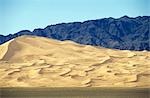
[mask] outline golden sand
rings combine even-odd
[[[45,38],[41,37],[26,36],[22,36],[12,40],[0,46],[0,87],[150,87],[150,52],[146,51],[138,51],[120,50],[110,49],[99,47],[95,47],[88,45],[82,45],[69,41],[59,41]]]

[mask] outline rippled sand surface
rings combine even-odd
[[[59,41],[45,38],[41,37],[27,36],[23,36],[12,40],[0,46],[0,87],[150,87],[150,52],[146,51],[138,51],[120,50],[116,50],[99,47],[95,47],[88,45],[82,45],[69,41]]]

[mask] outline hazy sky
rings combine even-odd
[[[7,34],[11,33],[15,33],[21,30],[28,29],[26,30],[31,30],[31,31],[36,28],[43,28],[47,26],[47,25],[65,22],[83,21],[86,20],[103,18],[108,17],[113,17],[117,18],[126,15],[133,17],[140,16],[146,16],[150,15],[150,7],[149,9],[150,4],[150,0],[0,0],[0,34],[6,35]]]

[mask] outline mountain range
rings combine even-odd
[[[5,36],[4,35],[0,35],[0,44],[2,44],[10,40],[19,36],[25,35],[29,35],[40,36],[55,39],[63,41],[64,40],[69,40],[82,44],[97,46],[101,46],[103,47],[116,49],[127,50],[150,50],[150,16],[139,16],[134,18],[126,16],[124,16],[119,18],[115,18],[109,17],[111,18],[106,18],[94,20],[90,20],[82,22],[63,23],[54,25],[50,25],[45,28],[42,29],[42,28],[35,29],[32,31],[27,30],[23,30],[14,34],[10,34]]]

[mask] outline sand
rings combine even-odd
[[[22,36],[0,45],[0,87],[150,87],[150,51],[137,51],[121,50],[109,49],[101,47],[95,47],[88,45],[81,45],[74,42],[68,41],[61,41],[49,39],[41,37],[29,36]]]

